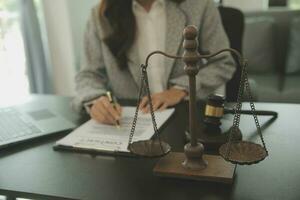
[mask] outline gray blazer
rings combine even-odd
[[[140,84],[140,62],[138,58],[138,50],[133,48],[130,52],[131,54],[127,70],[120,70],[114,57],[103,40],[111,31],[110,26],[106,18],[99,18],[99,6],[92,9],[90,18],[88,21],[85,36],[85,55],[86,61],[81,70],[76,77],[76,88],[77,94],[73,102],[73,108],[79,112],[83,110],[83,104],[96,98],[104,94],[108,88],[119,98],[129,99],[133,99],[137,98]],[[224,31],[218,11],[213,0],[187,0],[179,5],[169,0],[166,0],[167,29],[166,38],[166,52],[170,54],[183,54],[182,41],[182,32],[185,27],[190,24],[196,25],[199,30],[199,51],[206,54],[215,52],[221,49],[229,47],[228,39]],[[219,87],[230,80],[235,70],[235,64],[230,54],[226,53],[214,58],[200,64],[201,69],[197,77],[197,98],[205,98]],[[171,59],[165,59],[166,77],[164,84],[166,89],[175,85],[188,89],[188,80],[184,70],[184,65],[182,61],[175,61]]]

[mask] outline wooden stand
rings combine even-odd
[[[236,166],[230,163],[225,161],[221,156],[207,155],[202,156],[208,163],[207,168],[200,170],[190,170],[183,167],[182,164],[185,159],[185,155],[182,153],[176,153],[172,152],[166,156],[161,159],[157,164],[154,169],[154,174],[158,176],[165,177],[177,178],[194,180],[207,181],[217,182],[229,184],[233,183]]]
[[[223,133],[215,133],[205,132],[200,132],[199,135],[198,141],[204,144],[206,149],[209,150],[217,150],[221,147],[220,146],[228,142],[229,137],[230,133],[230,128],[229,130]],[[237,141],[241,141],[242,139],[242,135],[239,129],[238,131],[234,132],[233,139],[233,140]]]
[[[201,57],[198,51],[198,42],[197,38],[198,34],[198,29],[194,26],[187,26],[183,33],[184,40],[183,45],[184,51],[182,59],[185,64],[184,68],[189,80],[189,127],[191,139],[189,143],[184,146],[184,153],[171,153],[160,160],[154,170],[154,174],[161,176],[200,180],[228,183],[232,183],[235,170],[235,166],[226,162],[221,156],[214,156],[204,155],[204,146],[198,140],[196,133],[197,129],[196,114],[196,76],[199,71],[198,62]]]
[[[221,145],[225,144],[228,140],[229,132],[221,133],[207,133],[202,130],[197,132],[198,140],[198,142],[202,143],[205,147],[206,150],[218,150]],[[187,130],[185,133],[187,141],[190,141],[191,139],[190,133]]]

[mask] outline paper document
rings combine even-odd
[[[97,150],[101,151],[118,152],[128,152],[127,147],[132,124],[135,111],[136,107],[123,107],[122,119],[120,121],[121,126],[119,129],[115,126],[101,124],[92,119],[87,122],[78,128],[62,139],[56,142],[56,145],[76,148],[83,149]],[[151,116],[150,114],[139,113],[133,141],[148,140],[154,135],[154,131]],[[171,116],[175,109],[170,109],[160,112],[155,112],[155,116],[158,128],[162,126],[165,121]]]

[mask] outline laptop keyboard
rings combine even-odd
[[[40,133],[43,132],[39,129],[33,124],[23,116],[16,110],[12,108],[3,108],[5,109],[0,109],[0,143],[2,143],[8,141],[17,140],[28,136],[32,136]]]

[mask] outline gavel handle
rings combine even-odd
[[[276,118],[278,117],[278,113],[274,111],[269,111],[258,110],[254,111],[255,114],[261,116],[272,116]],[[224,112],[224,114],[235,114],[234,110],[232,109],[226,109],[225,107]],[[252,115],[252,111],[250,110],[241,110],[240,113],[243,114],[248,115]]]

